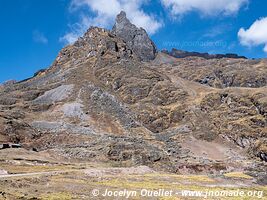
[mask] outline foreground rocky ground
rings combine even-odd
[[[143,29],[138,29],[127,20],[124,12],[119,15],[112,31],[94,27],[90,28],[77,42],[62,49],[55,61],[49,68],[38,72],[32,78],[19,82],[9,82],[0,86],[0,142],[20,144],[22,149],[0,150],[1,169],[3,173],[18,173],[18,176],[2,176],[0,184],[3,189],[3,198],[53,198],[57,194],[74,199],[87,198],[93,186],[123,188],[122,181],[126,186],[139,188],[144,185],[149,185],[148,179],[154,188],[159,188],[158,182],[162,174],[162,186],[170,187],[178,185],[178,189],[188,182],[188,187],[201,187],[210,186],[222,188],[230,186],[265,189],[267,177],[267,136],[267,64],[265,59],[253,60],[242,58],[220,58],[208,59],[197,57],[176,58],[164,53],[156,53],[155,46]],[[140,166],[146,166],[146,171],[142,175],[133,173]],[[98,177],[91,177],[87,172],[93,169],[93,173],[103,175]],[[226,178],[225,174],[233,173],[237,178]],[[203,179],[212,181],[208,186],[201,182]],[[123,174],[123,170],[130,170],[128,174]],[[111,169],[118,166],[123,169]],[[38,174],[23,175],[34,172]],[[56,173],[46,173],[52,170]],[[165,180],[171,181],[167,185]]]
[[[247,194],[253,190],[254,196],[245,196],[223,197],[210,196],[205,199],[266,199],[267,186],[257,184],[256,178],[241,171],[236,171],[219,175],[204,175],[178,174],[168,173],[161,171],[156,171],[146,166],[130,167],[116,167],[116,163],[105,163],[73,162],[57,157],[50,151],[42,152],[30,152],[25,150],[11,149],[7,149],[0,152],[0,156],[6,161],[1,160],[0,167],[2,170],[0,176],[0,199],[29,199],[42,199],[47,200],[56,199],[60,200],[83,199],[126,199],[126,197],[103,197],[106,190],[113,191],[121,191],[125,190],[132,191],[137,191],[137,195],[128,197],[128,199],[204,199],[204,195],[201,197],[191,197],[185,196],[185,191],[193,191],[197,192],[202,191],[206,192],[207,190],[211,193],[217,191],[242,191]],[[176,192],[171,196],[150,196],[145,191],[156,191],[161,189]],[[100,192],[96,197],[95,192],[96,190]],[[4,174],[4,170],[8,171],[8,174]]]

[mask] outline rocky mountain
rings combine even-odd
[[[70,160],[92,161],[98,163],[112,163],[118,166],[127,166],[146,165],[159,170],[180,173],[216,173],[227,172],[233,169],[247,170],[262,180],[266,177],[267,141],[267,61],[225,57],[221,58],[208,59],[197,57],[176,58],[165,53],[156,53],[156,47],[144,30],[133,25],[126,17],[126,13],[122,12],[117,16],[116,23],[111,31],[95,27],[90,28],[86,33],[73,44],[62,49],[53,64],[47,69],[38,71],[34,77],[20,82],[13,82],[0,86],[0,143],[12,142],[21,144],[23,148],[40,152],[52,151],[54,155],[59,155]]]

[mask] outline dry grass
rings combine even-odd
[[[240,190],[247,192],[251,190],[262,191],[267,195],[267,187],[254,186],[248,187],[233,187],[220,184],[216,178],[214,178],[202,175],[185,175],[163,174],[156,173],[154,174],[145,174],[144,176],[138,175],[126,175],[116,174],[113,176],[103,174],[101,177],[89,177],[81,171],[77,171],[73,173],[67,173],[57,174],[50,176],[38,178],[38,182],[34,182],[34,179],[20,177],[20,179],[16,178],[12,182],[12,178],[5,184],[0,184],[1,191],[4,191],[15,199],[29,199],[33,197],[37,197],[42,200],[50,200],[87,199],[92,199],[90,192],[96,188],[103,192],[107,189],[113,191],[127,189],[139,192],[141,189],[156,190],[161,189],[179,191],[185,190],[198,191],[233,191]],[[153,199],[168,200],[193,199],[191,198],[183,198],[179,196],[173,196],[171,197],[159,197]],[[231,177],[248,178],[247,175],[240,173],[230,173],[225,176]],[[232,197],[234,198],[219,198],[222,199],[241,200],[250,198]],[[149,199],[149,198],[137,196],[129,199]],[[93,199],[100,200],[101,196]],[[15,182],[17,182],[18,186],[14,187]],[[209,198],[213,200],[217,198]],[[266,197],[261,198],[266,200]],[[244,179],[244,184],[245,182],[247,179]]]
[[[235,178],[248,179],[252,179],[254,178],[250,176],[246,174],[245,174],[242,172],[232,172],[224,174],[225,177],[231,178]]]

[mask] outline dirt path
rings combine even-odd
[[[139,167],[121,168],[89,168],[85,169],[65,170],[61,170],[45,172],[22,173],[14,174],[0,174],[0,179],[18,177],[32,176],[49,175],[57,175],[62,173],[71,172],[81,172],[88,175],[89,176],[101,176],[113,174],[113,175],[124,174],[139,174],[154,173],[154,171],[148,167],[146,166],[137,166]]]
[[[26,173],[14,174],[10,174],[0,175],[0,179],[10,178],[17,177],[33,176],[46,175],[55,175],[66,172],[71,172],[69,171],[61,170],[63,171],[58,171],[42,172]]]

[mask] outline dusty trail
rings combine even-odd
[[[48,175],[55,175],[66,172],[70,172],[72,171],[60,170],[62,171],[58,171],[42,172],[27,173],[11,174],[0,175],[0,179],[10,178],[17,177],[33,176]]]

